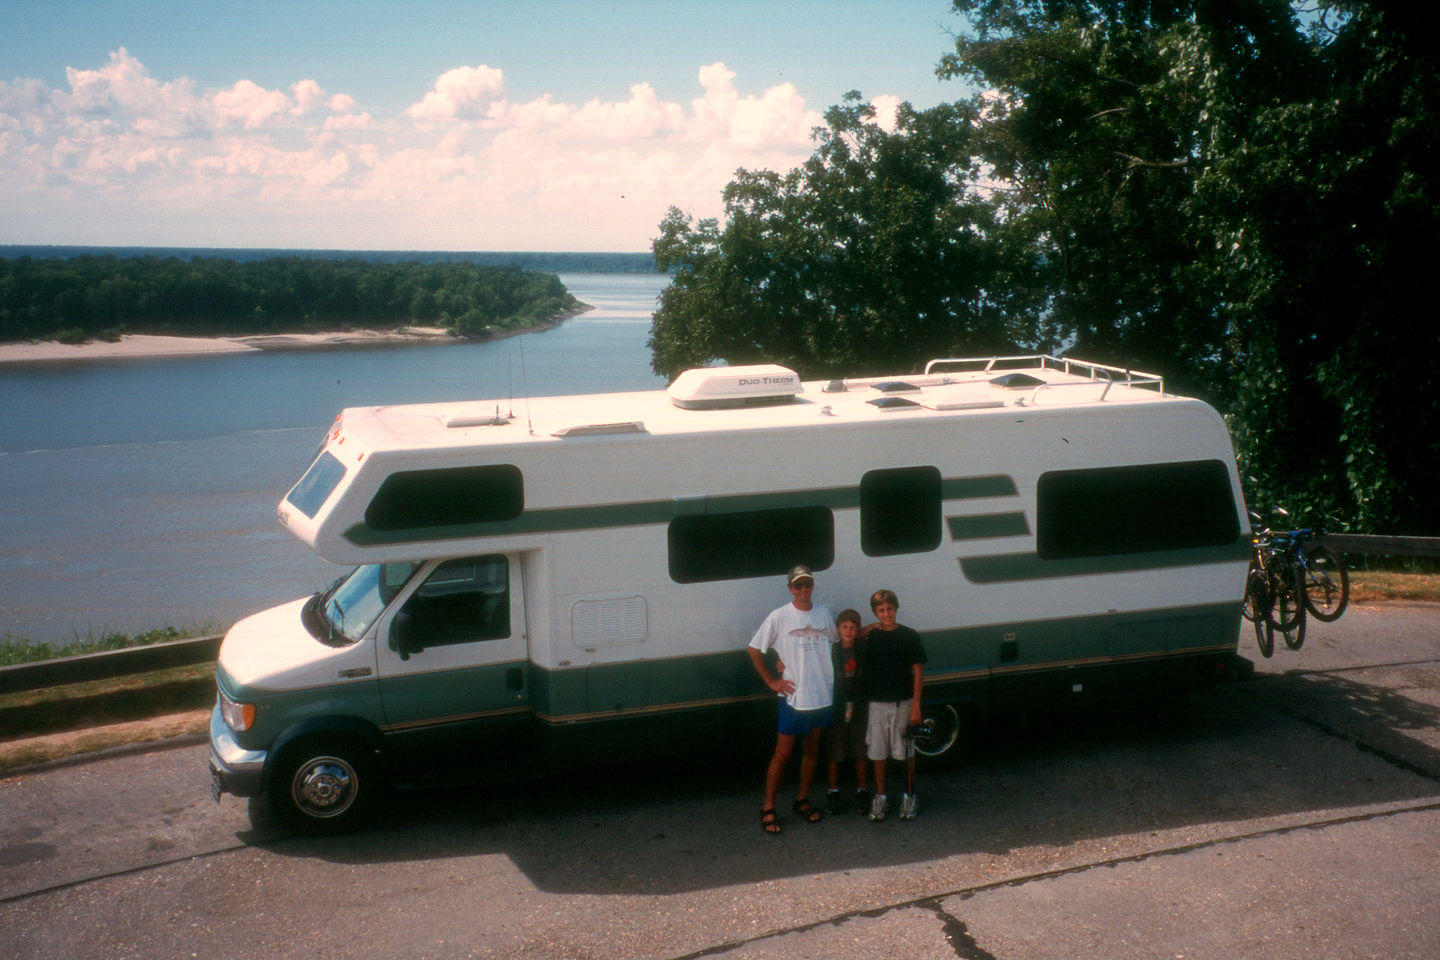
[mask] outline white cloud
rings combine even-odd
[[[875,124],[887,132],[893,132],[896,127],[898,109],[902,101],[899,97],[892,95],[882,95],[871,99],[871,106],[876,110]]]
[[[149,76],[142,64],[122,47],[112,53],[106,66],[98,70],[66,69],[70,91],[51,97],[52,110],[48,118],[71,129],[83,129],[92,136],[109,131],[126,131],[144,136],[169,137],[187,135],[202,127],[202,103],[189,80],[184,78],[167,83],[157,81]]]
[[[220,90],[199,91],[190,79],[157,80],[122,47],[99,70],[69,69],[67,91],[30,80],[0,83],[0,195],[15,199],[15,213],[0,225],[0,243],[176,244],[232,245],[462,249],[645,249],[671,203],[702,217],[720,214],[722,189],[738,167],[788,169],[811,154],[810,132],[822,118],[789,83],[750,93],[737,87],[737,74],[718,61],[698,69],[699,95],[684,103],[662,99],[652,85],[637,78],[624,99],[567,103],[545,96],[519,103],[509,99],[502,70],[481,64],[448,70],[402,114],[378,114],[306,77],[281,90],[242,80]]]
[[[265,126],[273,117],[291,111],[292,103],[287,95],[279,91],[267,90],[248,80],[240,80],[229,90],[215,94],[211,101],[214,112],[222,123],[238,123],[246,129],[255,129]]]
[[[492,102],[502,99],[505,91],[502,71],[483,65],[472,67],[459,67],[446,72],[439,77],[433,89],[419,102],[408,108],[405,113],[418,122],[425,123],[444,120],[471,120],[483,118]]]

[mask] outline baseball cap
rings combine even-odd
[[[793,586],[798,580],[809,579],[813,584],[814,579],[813,575],[808,567],[803,565],[798,565],[791,568],[788,575],[787,585]]]

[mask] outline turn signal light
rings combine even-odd
[[[232,699],[221,690],[219,696],[219,703],[222,717],[228,727],[237,732],[245,732],[253,726],[255,718],[255,705],[246,703],[241,703]]]

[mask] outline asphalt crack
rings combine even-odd
[[[941,898],[936,898],[931,901],[920,905],[932,910],[941,922],[944,937],[960,960],[998,960],[995,956],[980,947],[975,939],[970,933],[967,924],[962,920],[944,909]]]
[[[980,946],[963,921],[943,908],[944,901],[957,898],[966,900],[990,891],[1021,887],[1031,883],[1082,874],[1092,870],[1141,863],[1157,858],[1187,854],[1211,848],[1241,843],[1256,839],[1383,819],[1405,814],[1440,811],[1440,800],[1363,813],[1271,827],[1249,832],[1062,867],[955,889],[890,904],[849,911],[806,923],[724,942],[673,957],[668,960],[693,960],[724,955],[753,944],[812,931],[828,926],[838,927],[856,918],[877,918],[908,909],[917,908],[934,913],[941,922],[945,937],[960,960],[998,960]]]

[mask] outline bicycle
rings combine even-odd
[[[1266,659],[1273,655],[1275,631],[1280,632],[1287,648],[1298,651],[1304,643],[1306,604],[1298,546],[1299,541],[1293,533],[1273,531],[1263,525],[1261,517],[1251,510],[1252,530],[1251,557],[1241,614],[1253,622],[1258,649]]]
[[[1273,655],[1274,631],[1280,631],[1287,647],[1298,651],[1304,643],[1307,614],[1323,622],[1333,622],[1342,615],[1348,604],[1348,575],[1336,554],[1323,544],[1324,531],[1316,527],[1277,532],[1264,526],[1259,515],[1251,510],[1252,530],[1251,563],[1246,582],[1246,593],[1242,614],[1253,622],[1258,646],[1263,657]],[[1289,521],[1289,513],[1278,506],[1273,510],[1277,516]]]
[[[1296,567],[1307,611],[1322,622],[1334,622],[1342,615],[1348,604],[1349,583],[1347,574],[1338,556],[1323,544],[1324,530],[1317,528],[1304,528],[1290,531],[1291,561]],[[1276,507],[1276,513],[1287,520],[1290,516],[1284,509]]]

